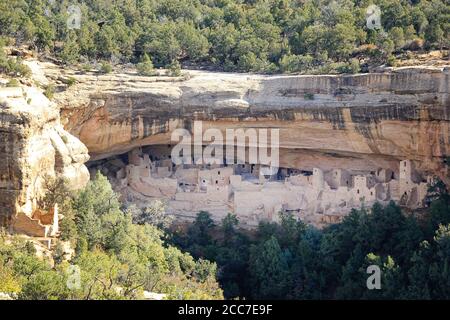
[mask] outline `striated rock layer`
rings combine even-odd
[[[41,212],[36,200],[42,192],[42,184],[45,176],[62,176],[67,178],[73,188],[82,187],[90,177],[84,163],[89,159],[88,150],[92,160],[100,160],[123,154],[142,146],[169,147],[175,143],[170,138],[176,128],[184,128],[192,132],[194,121],[202,120],[203,130],[214,128],[223,131],[234,128],[280,128],[280,167],[286,170],[295,169],[317,173],[315,177],[320,177],[322,172],[346,175],[393,172],[386,179],[410,182],[399,173],[399,162],[406,159],[422,177],[436,174],[449,184],[450,126],[449,68],[399,68],[380,73],[354,75],[292,76],[269,76],[189,71],[190,77],[185,78],[155,77],[141,77],[132,72],[109,75],[99,75],[94,73],[78,74],[70,70],[63,70],[49,63],[27,61],[33,71],[34,80],[43,84],[56,82],[55,104],[51,103],[37,90],[30,88],[0,89],[0,222],[22,232],[31,230],[33,234],[48,234],[41,224],[46,221],[53,224],[58,215],[57,207],[50,212]],[[272,199],[286,197],[284,205],[288,208],[294,202],[283,189],[265,197],[243,193],[238,177],[228,176],[236,197],[230,208],[228,194],[219,188],[215,194],[218,201],[225,195],[223,214],[231,208],[252,216],[254,209],[248,206],[250,196],[256,199]],[[135,186],[139,193],[165,190],[165,183],[159,190],[155,179],[149,176],[149,183],[143,187],[139,183],[143,173],[149,175],[148,160],[140,170],[141,161],[134,159],[140,172],[128,167],[125,177],[120,173],[118,178],[127,188]],[[367,196],[383,198],[386,190],[356,187],[354,198],[367,191]],[[171,195],[184,213],[186,200],[192,200],[192,194]],[[389,199],[401,199],[406,192],[392,186],[396,196]],[[316,202],[312,202],[295,207],[306,210]],[[330,211],[335,202],[329,202],[330,208],[326,202],[322,211]],[[76,85],[66,85],[69,76],[75,78]],[[163,167],[155,167],[156,173],[165,177]],[[178,181],[171,181],[170,192],[177,189]],[[425,186],[419,185],[420,199],[426,190]],[[296,196],[296,183],[300,185],[305,181],[294,182],[292,189]],[[279,205],[263,204],[274,208],[271,212],[279,209]],[[212,199],[211,193],[206,198],[200,193],[199,198]],[[313,181],[306,181],[315,189]],[[112,161],[121,162],[119,156]]]
[[[45,177],[62,177],[67,179],[70,187],[75,189],[84,186],[89,179],[89,173],[84,164],[89,158],[87,148],[76,138],[64,130],[60,122],[59,109],[53,104],[39,91],[33,88],[1,88],[0,93],[0,226],[11,226],[19,232],[34,235],[46,236],[47,234],[44,224],[53,223],[53,216],[57,210],[52,209],[49,218],[46,212],[41,219],[35,217],[41,208],[37,208],[37,200],[43,191],[43,185]]]
[[[356,170],[373,170],[379,168],[398,170],[398,162],[403,159],[411,159],[415,164],[416,169],[426,174],[437,174],[449,183],[448,170],[444,160],[450,155],[450,125],[449,68],[400,68],[383,73],[353,75],[293,76],[267,76],[211,73],[191,71],[191,79],[169,82],[127,74],[95,77],[87,75],[78,77],[79,84],[75,88],[57,96],[67,130],[79,138],[88,148],[92,159],[96,160],[123,153],[139,146],[170,143],[171,133],[175,128],[192,129],[193,120],[203,120],[203,130],[212,127],[224,130],[228,128],[280,128],[280,166],[305,170],[338,168]],[[74,91],[79,99],[73,99]]]

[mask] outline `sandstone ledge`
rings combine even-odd
[[[393,68],[386,72],[354,75],[287,75],[271,76],[190,71],[190,79],[169,82],[170,78],[139,77],[131,72],[108,75],[81,74],[71,73],[78,81],[76,85],[56,95],[56,100],[61,110],[66,129],[79,138],[88,148],[92,159],[100,159],[127,152],[138,146],[170,143],[170,134],[174,128],[191,128],[194,120],[204,120],[204,128],[213,127],[223,130],[230,128],[274,127],[280,129],[282,166],[311,170],[315,164],[324,171],[336,167],[368,170],[379,167],[394,167],[401,159],[410,159],[416,162],[417,169],[430,173],[436,173],[445,178],[447,172],[442,164],[444,157],[450,154],[450,128],[449,67],[413,67]],[[48,68],[49,76],[55,78],[57,70]]]
[[[43,179],[47,176],[58,176],[66,178],[72,188],[80,188],[89,180],[89,174],[84,164],[89,158],[87,148],[77,139],[64,130],[60,123],[59,110],[38,89],[26,87],[22,88],[0,88],[0,225],[10,225],[17,215],[24,214],[31,218],[36,208],[36,199],[41,195]],[[36,226],[36,230],[41,227]]]

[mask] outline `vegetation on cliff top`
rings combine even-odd
[[[181,62],[185,64],[210,66],[224,71],[346,73],[357,72],[368,63],[396,63],[392,54],[403,49],[440,49],[449,47],[449,34],[450,8],[446,0],[366,0],[360,1],[342,0],[336,1],[316,0],[118,0],[79,1],[80,19],[76,10],[68,12],[70,1],[22,0],[10,0],[0,2],[0,35],[11,40],[15,45],[29,44],[35,49],[58,57],[67,63],[98,61],[145,63],[140,69],[147,74],[150,69],[149,59],[156,67],[172,65]],[[371,30],[366,27],[366,10],[370,4],[377,4],[381,10],[381,29]],[[68,22],[80,26],[75,28],[68,28]]]

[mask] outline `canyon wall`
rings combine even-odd
[[[36,202],[42,196],[44,180],[50,177],[60,177],[66,179],[72,189],[83,187],[89,179],[89,173],[84,164],[89,158],[87,148],[76,138],[64,130],[60,122],[59,109],[44,96],[38,89],[28,87],[18,88],[0,88],[0,226],[8,226],[17,231],[35,236],[47,236],[47,231],[48,217],[43,216],[50,214],[50,221],[58,210],[51,209],[49,213],[42,213]],[[39,217],[36,216],[39,211]]]
[[[50,103],[39,90],[31,88],[0,88],[0,222],[20,229],[20,225],[32,225],[41,230],[36,199],[41,195],[44,176],[66,177],[72,188],[82,187],[90,177],[84,163],[90,158],[95,161],[120,156],[142,146],[172,146],[178,141],[170,141],[173,130],[183,128],[192,131],[195,121],[202,120],[203,131],[215,127],[223,132],[227,129],[274,128],[280,129],[280,169],[333,173],[336,168],[353,176],[368,177],[376,172],[392,172],[390,179],[398,180],[400,160],[408,160],[422,178],[436,174],[449,184],[450,126],[449,67],[413,67],[392,69],[381,73],[350,75],[320,75],[270,76],[187,71],[189,76],[174,78],[165,76],[141,77],[132,72],[126,72],[103,75],[79,72],[60,68],[50,63],[31,61],[34,80],[44,84],[51,82],[57,84],[54,102]],[[383,190],[366,189],[370,196],[383,196]],[[236,177],[230,177],[230,186],[239,192]],[[233,206],[239,209],[241,196],[238,192]],[[131,170],[122,181],[134,181]],[[68,76],[76,80],[74,85],[67,85]],[[148,194],[154,193],[151,176]],[[175,201],[186,201],[179,197],[192,197],[181,193]],[[426,188],[421,185],[416,191],[422,194]],[[164,166],[157,169],[157,175],[163,173]],[[228,198],[223,211],[229,211]],[[170,190],[179,188],[174,181]],[[216,189],[219,199],[223,192]],[[52,212],[57,217],[56,207]]]
[[[213,73],[190,71],[191,79],[171,82],[125,74],[95,77],[87,75],[78,77],[80,84],[75,88],[78,99],[74,99],[70,90],[57,96],[67,130],[79,138],[88,148],[93,160],[124,153],[138,146],[171,143],[171,132],[176,128],[192,129],[193,121],[203,119],[203,130],[212,127],[222,130],[229,128],[280,128],[280,166],[310,170],[316,167],[326,171],[335,168],[358,170],[373,170],[377,168],[388,168],[398,171],[398,162],[403,159],[411,159],[420,172],[437,174],[448,182],[448,170],[444,162],[450,151],[450,125],[449,68],[407,67],[380,73],[352,75],[270,76]]]

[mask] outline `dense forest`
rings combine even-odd
[[[202,257],[216,262],[218,266],[218,279],[222,286],[226,298],[243,297],[254,299],[450,299],[450,197],[444,184],[438,182],[429,189],[430,206],[426,212],[411,214],[403,214],[402,209],[393,202],[384,207],[377,203],[371,208],[352,210],[342,223],[331,225],[322,230],[306,225],[289,214],[281,214],[281,223],[261,223],[255,235],[249,236],[238,230],[239,223],[236,217],[230,214],[216,227],[207,212],[199,213],[195,222],[186,233],[178,232],[172,233],[172,242],[190,252],[195,257]],[[366,269],[370,265],[378,265],[381,271],[381,290],[367,290],[366,281],[369,276]]]
[[[228,214],[219,225],[215,225],[208,212],[200,212],[187,230],[176,228],[164,213],[164,203],[158,202],[153,206],[143,209],[121,206],[107,179],[99,174],[85,189],[74,194],[65,191],[60,182],[51,182],[49,189],[59,191],[48,192],[42,203],[59,202],[65,217],[61,222],[61,241],[68,239],[76,249],[74,256],[68,261],[59,243],[53,251],[53,262],[36,258],[34,245],[21,238],[0,235],[0,292],[22,299],[131,299],[142,298],[143,290],[167,294],[166,299],[220,299],[224,298],[257,299],[450,299],[450,197],[445,185],[439,182],[430,187],[428,198],[430,205],[426,212],[403,214],[401,208],[392,202],[384,207],[379,204],[351,212],[341,223],[329,226],[322,230],[306,225],[289,214],[280,212],[280,223],[261,223],[256,231],[251,233],[239,229],[239,222],[235,215]],[[366,270],[369,265],[378,265],[381,271],[381,290],[368,290],[366,286],[368,275]],[[78,286],[71,286],[71,265],[79,268]]]
[[[83,0],[76,2],[65,0],[9,0],[0,2],[0,34],[7,44],[26,44],[42,53],[57,57],[64,63],[91,63],[96,60],[111,63],[143,63],[144,75],[154,66],[160,67],[175,66],[180,63],[197,67],[204,66],[224,71],[265,72],[353,73],[366,70],[369,64],[383,64],[394,65],[397,60],[393,54],[408,50],[449,48],[450,8],[447,0],[342,0],[336,1],[318,0]],[[367,7],[375,3],[381,10],[381,28],[371,29],[366,27]],[[70,22],[79,27],[70,28]],[[77,10],[69,6],[78,5]]]

